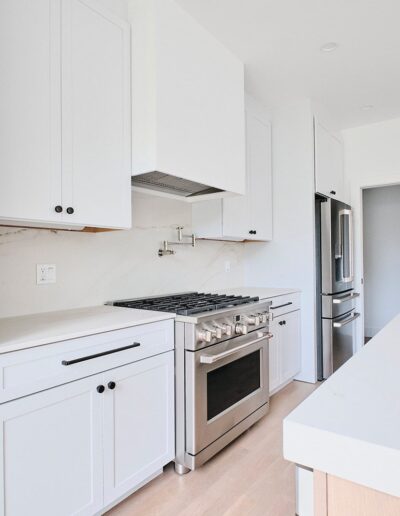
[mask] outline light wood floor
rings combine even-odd
[[[261,420],[202,467],[184,476],[175,475],[172,463],[166,467],[163,474],[132,495],[106,514],[110,516],[295,516],[295,488],[294,465],[284,460],[282,454],[282,419],[303,400],[310,395],[317,386],[301,382],[293,382],[271,398],[270,413]]]

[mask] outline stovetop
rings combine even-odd
[[[114,306],[174,313],[186,316],[228,308],[242,305],[259,301],[259,297],[226,295],[213,294],[209,293],[188,292],[190,293],[161,296],[148,298],[127,300],[113,302]]]

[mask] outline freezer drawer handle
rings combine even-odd
[[[234,348],[218,354],[216,355],[200,355],[200,363],[207,364],[212,364],[237,353],[265,339],[265,338],[270,339],[274,336],[270,332],[265,332],[258,338],[248,343],[238,346]]]
[[[334,328],[340,328],[350,323],[356,319],[360,316],[360,313],[353,313],[352,316],[340,322],[334,322],[333,325]]]
[[[96,358],[107,355],[126,350],[138,347],[139,347],[141,343],[135,342],[133,344],[126,346],[103,352],[71,360],[64,360],[62,361],[62,365],[67,366],[71,365]]]
[[[333,304],[340,304],[348,301],[355,298],[359,297],[361,295],[358,293],[352,293],[344,297],[333,299]]]
[[[294,304],[292,303],[294,302],[289,302],[284,304],[276,306],[271,306],[270,309],[272,309],[272,310],[280,308]]]

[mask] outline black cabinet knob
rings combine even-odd
[[[257,233],[256,230],[249,230],[249,234],[255,235]]]
[[[108,384],[108,388],[112,390],[115,389],[116,385],[117,384],[113,381],[110,381]]]
[[[335,195],[336,195],[336,191],[332,190],[331,189],[330,194]]]
[[[74,213],[74,209],[72,207],[68,207],[66,210],[66,211],[68,214],[72,214]]]
[[[101,394],[102,393],[105,391],[105,387],[103,385],[99,385],[99,387],[98,385],[96,389],[97,391],[97,392]]]
[[[60,213],[64,210],[63,209],[61,205],[57,205],[56,207],[55,205],[55,212]]]

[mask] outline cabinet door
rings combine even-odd
[[[343,145],[336,137],[331,134],[321,125],[315,120],[315,186],[316,192],[341,200],[344,194],[344,174],[343,151]]]
[[[61,162],[60,65],[60,43],[59,0],[1,0],[0,5],[0,148],[0,220],[5,221],[61,221],[61,215],[55,212],[55,206],[61,203]]]
[[[246,238],[258,240],[272,240],[272,181],[271,158],[271,125],[250,112],[246,112],[247,169],[248,189],[247,201],[248,225]]]
[[[300,371],[301,363],[300,319],[300,311],[295,311],[278,317],[279,321],[284,323],[281,326],[282,330],[280,334],[280,364],[281,384],[292,378]]]
[[[165,353],[104,373],[105,383],[107,390],[105,394],[104,447],[104,482],[105,505],[132,490],[151,475],[162,469],[163,466],[174,458],[174,351]],[[109,389],[109,382],[115,382],[115,389]]]
[[[246,111],[246,195],[223,199],[223,237],[237,237],[248,240],[272,240],[272,179],[271,156],[271,125],[262,116],[258,116],[257,109],[253,107],[253,101]]]
[[[280,350],[281,328],[277,317],[270,325],[270,331],[273,336],[269,342],[269,392],[272,393],[279,387],[280,381]]]
[[[90,226],[126,228],[131,226],[130,148],[130,29],[128,24],[101,8],[95,0],[62,0],[62,130],[63,138],[62,151],[63,203],[65,210],[72,207],[73,213],[64,212],[64,221],[72,224]]]
[[[3,514],[10,516],[38,515],[49,516],[92,515],[101,509],[103,500],[102,485],[102,396],[95,391],[100,379],[98,375],[0,405],[1,422],[1,499]]]

